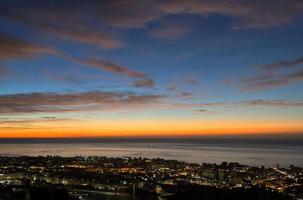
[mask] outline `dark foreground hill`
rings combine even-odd
[[[166,197],[167,200],[185,200],[183,199],[190,200],[289,200],[293,199],[288,196],[274,192],[261,188],[253,188],[245,189],[241,188],[229,189],[225,189],[205,186],[191,185],[185,185],[183,186],[178,186],[177,190],[174,195]]]
[[[293,200],[291,197],[264,189],[255,187],[256,188],[242,189],[244,188],[227,189],[217,188],[209,186],[187,185],[179,185],[175,186],[168,186],[164,189],[169,192],[168,195],[160,195],[163,196],[159,199],[168,200]],[[133,200],[131,193],[126,196],[109,196],[107,197],[103,196],[89,195],[79,196],[76,198],[69,194],[70,192],[63,186],[45,186],[43,187],[4,187],[0,188],[0,200],[76,200],[74,199],[81,200]],[[136,192],[136,200],[157,200],[159,196],[155,193],[150,191],[142,190],[138,189]]]

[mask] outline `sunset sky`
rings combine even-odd
[[[0,137],[81,137],[114,136],[179,136],[225,134],[284,134],[303,133],[303,0],[177,0],[173,1],[159,0],[93,0],[89,1],[79,0],[68,1],[56,0],[47,1],[35,0],[1,0],[0,7]]]

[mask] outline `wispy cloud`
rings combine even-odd
[[[298,107],[303,107],[303,101],[281,100],[256,99],[239,101],[221,102],[211,102],[187,104],[183,103],[169,103],[169,97],[162,95],[139,94],[128,92],[107,92],[95,91],[93,92],[65,93],[32,93],[0,95],[0,115],[7,116],[18,114],[47,113],[55,113],[59,114],[65,112],[85,112],[89,111],[98,112],[105,112],[122,110],[143,109],[151,108],[154,109],[165,109],[182,110],[208,112],[212,113],[214,108],[215,110],[222,107],[232,109],[239,106],[245,108],[253,106],[266,107],[277,107],[281,108]],[[54,118],[46,117],[42,119],[56,120]]]
[[[248,1],[232,0],[228,1],[218,0],[211,1],[205,0],[200,1],[198,0],[193,0],[185,1],[179,0],[177,1],[163,1],[160,6],[164,12],[173,14],[184,13],[191,13],[201,15],[205,15],[218,14],[232,17],[233,21],[233,28],[237,29],[250,28],[268,28],[282,25],[290,22],[296,19],[296,16],[302,15],[303,5],[302,1],[298,0],[293,1],[290,4],[289,1],[279,0],[274,0],[262,1],[264,0]]]
[[[204,109],[198,109],[200,110],[195,110],[195,112],[200,113],[205,113],[210,112],[208,110]]]
[[[40,118],[0,118],[0,130],[2,129],[6,130],[11,129],[16,130],[21,129],[19,130],[31,129],[35,129],[48,128],[46,129],[53,128],[61,128],[63,127],[56,124],[59,122],[64,122],[73,121],[77,121],[73,119],[64,118],[48,117],[42,117]],[[49,124],[52,123],[52,126],[48,126],[47,124]]]
[[[143,73],[135,71],[114,63],[100,59],[93,58],[91,59],[78,59],[74,58],[73,61],[79,64],[104,70],[110,72],[114,73],[119,74],[125,75],[134,78],[143,78],[148,75]]]
[[[170,84],[167,89],[167,90],[172,91],[176,91],[178,89],[177,84]]]
[[[0,60],[11,59],[20,59],[37,56],[41,54],[47,54],[59,57],[74,63],[84,66],[99,69],[116,74],[124,75],[136,79],[134,85],[140,87],[152,87],[155,81],[146,74],[132,70],[128,68],[114,63],[109,61],[104,60],[97,58],[91,58],[87,59],[79,58],[69,55],[59,51],[54,48],[37,45],[9,35],[4,33],[0,33],[0,44],[1,42],[0,50]]]
[[[257,65],[257,67],[262,69],[265,70],[277,70],[285,68],[294,67],[292,66],[302,65],[303,63],[303,57],[301,57],[291,60],[283,60],[274,62],[269,64]]]
[[[281,79],[274,79],[259,81],[255,83],[246,85],[244,89],[244,91],[256,91],[270,89],[281,87],[289,84],[291,82],[288,80],[283,78]]]
[[[254,99],[250,100],[235,101],[217,102],[198,103],[194,104],[175,104],[176,109],[192,109],[193,114],[216,114],[220,113],[220,109],[217,108],[223,108],[231,110],[237,108],[248,109],[252,107],[271,107],[283,109],[294,108],[298,109],[298,108],[302,109],[303,107],[303,101],[299,100],[299,101],[292,100],[278,99]]]
[[[71,119],[62,118],[50,117],[42,117],[40,118],[0,118],[0,125],[18,124],[25,124],[35,122],[50,122],[67,121]]]
[[[274,88],[285,86],[296,82],[303,81],[303,71],[302,67],[303,63],[303,58],[301,57],[291,60],[284,60],[275,62],[268,64],[258,65],[254,68],[260,70],[258,75],[244,78],[240,80],[244,85],[244,91],[255,91]],[[287,68],[287,71],[283,70]]]
[[[182,92],[178,94],[175,96],[183,99],[190,99],[194,97],[194,94],[190,92]]]
[[[50,53],[54,53],[54,50],[51,48],[39,46],[23,40],[12,36],[8,34],[0,32],[0,59],[8,59],[23,58],[45,53],[49,54]]]
[[[66,40],[97,46],[110,49],[119,47],[123,44],[117,36],[111,32],[104,29],[100,19],[98,24],[98,19],[100,14],[97,9],[100,7],[99,3],[92,2],[86,6],[83,6],[82,1],[72,2],[53,1],[51,2],[29,1],[31,2],[3,2],[0,6],[0,16],[23,23],[34,28],[39,32]]]
[[[123,92],[101,92],[95,91],[97,92],[69,93],[30,93],[20,94],[4,95],[0,95],[0,113],[3,114],[26,113],[56,113],[67,112],[90,111],[99,111],[112,110],[134,108],[142,108],[148,104],[156,103],[161,100],[165,96],[157,95],[152,95],[138,94]]]
[[[210,111],[206,109],[196,109],[198,110],[194,110],[191,112],[195,115],[208,114],[215,113],[212,111]]]
[[[135,78],[134,85],[134,86],[139,87],[145,87],[149,88],[154,86],[154,80],[146,74],[141,72],[135,71],[128,68],[109,61],[104,60],[95,58],[86,59],[82,59],[69,56],[60,54],[58,55],[61,56],[66,59],[75,63],[78,64],[89,67],[103,70],[109,72],[113,73],[127,76],[133,78]]]
[[[192,86],[194,86],[198,84],[199,83],[199,79],[196,76],[189,74],[185,75],[184,75],[180,77],[178,77],[166,88],[170,91],[176,91],[180,92],[181,88],[182,90],[182,85],[186,84]]]
[[[203,111],[206,110],[211,112],[211,109],[222,108],[222,107],[226,108],[233,109],[236,107],[243,107],[245,108],[254,106],[255,107],[259,106],[260,107],[276,107],[280,108],[299,107],[303,107],[303,101],[283,100],[276,99],[272,100],[266,99],[251,99],[253,100],[232,101],[211,102],[200,103],[186,104],[179,103],[172,105],[172,108],[179,109],[193,109],[194,111],[199,110]]]
[[[112,49],[121,47],[123,45],[119,38],[116,36],[112,35],[109,33],[101,33],[100,31],[90,30],[75,30],[77,31],[71,30],[65,30],[67,29],[61,30],[51,30],[47,29],[47,33],[54,36],[59,38],[76,42],[101,47],[108,49]]]
[[[271,100],[257,99],[259,100],[254,100],[244,101],[243,103],[247,105],[256,106],[270,106],[287,107],[302,107],[303,105],[303,101],[297,101],[279,100]]]
[[[144,76],[143,79],[136,80],[134,83],[134,86],[137,87],[141,87],[150,88],[154,86],[154,80],[146,76]]]
[[[287,24],[295,20],[298,16],[302,15],[303,8],[303,4],[301,0],[294,0],[290,2],[283,0],[259,0],[251,1],[231,0],[227,1],[223,0],[186,0],[165,1],[157,0],[153,1],[143,0],[88,1],[81,0],[73,1],[63,1],[59,0],[47,1],[23,1],[11,0],[1,2],[0,9],[0,16],[12,20],[14,20],[35,28],[40,32],[52,35],[59,38],[106,48],[116,48],[121,46],[121,42],[115,33],[117,29],[128,28],[146,28],[150,22],[161,20],[164,16],[180,14],[188,14],[204,16],[215,14],[226,16],[232,19],[233,28],[237,29],[250,28],[268,28]],[[153,35],[161,37],[178,37],[186,34],[186,29],[175,26],[169,29],[164,27],[154,30]]]

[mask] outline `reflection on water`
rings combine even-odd
[[[152,158],[159,157],[167,159],[175,159],[188,162],[200,163],[204,162],[213,163],[221,163],[222,161],[235,162],[239,162],[243,164],[256,165],[273,166],[278,163],[282,166],[287,166],[291,164],[303,167],[303,146],[301,142],[295,143],[284,141],[263,143],[252,141],[254,142],[233,141],[227,142],[217,141],[208,142],[174,141],[157,142],[153,140],[146,140],[144,141],[127,141],[95,142],[90,141],[88,142],[44,142],[46,141],[6,142],[0,141],[1,149],[0,154],[9,156],[18,155],[30,155],[34,156],[41,155],[58,155],[65,156],[90,155],[116,157],[128,156],[131,157],[140,157]]]

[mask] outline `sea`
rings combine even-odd
[[[161,158],[201,164],[208,163],[235,162],[252,166],[260,166],[273,167],[278,164],[282,167],[286,167],[292,165],[303,167],[303,135],[296,135],[296,136],[240,137],[230,136],[232,137],[224,137],[220,136],[214,137],[197,137],[161,138],[101,138],[43,139],[0,139],[0,156],[38,156],[55,155],[67,157],[70,156],[96,156],[119,157],[130,157]]]

